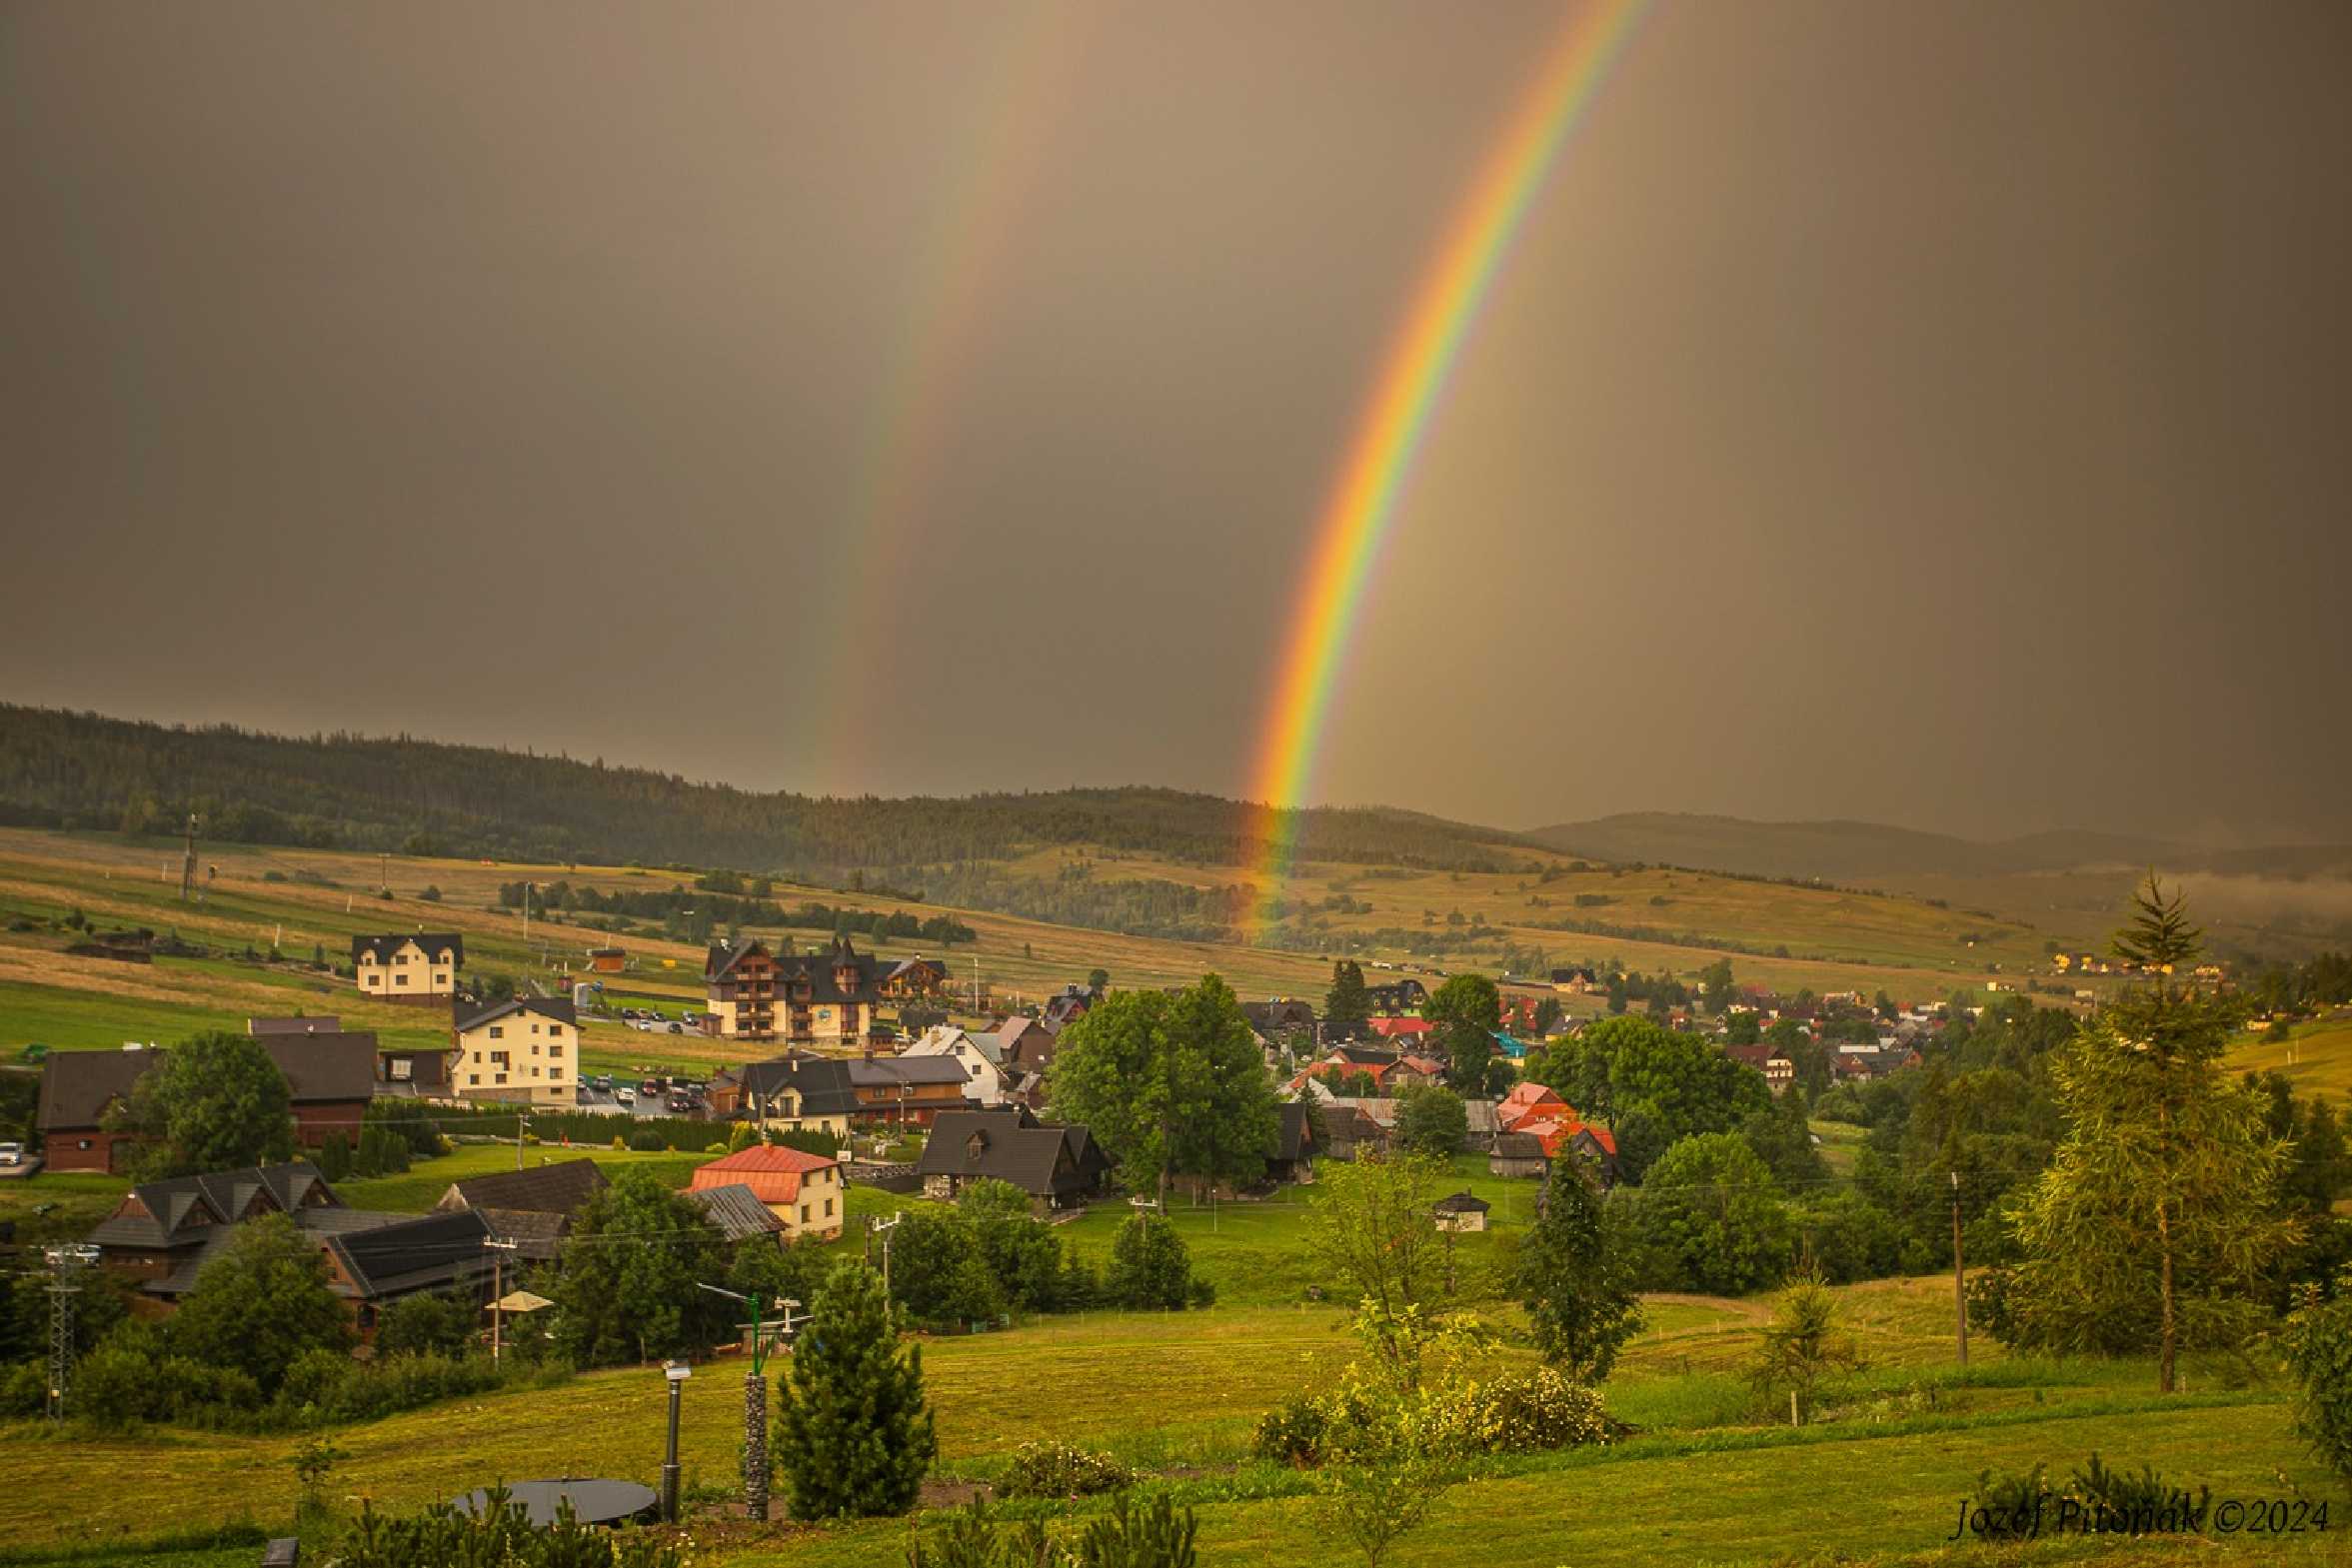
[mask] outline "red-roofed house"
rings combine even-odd
[[[1429,1020],[1410,1016],[1379,1016],[1369,1020],[1370,1029],[1381,1037],[1393,1039],[1424,1035],[1433,1031],[1436,1025]]]
[[[786,1240],[810,1234],[829,1240],[837,1238],[842,1230],[846,1197],[839,1162],[832,1158],[782,1146],[756,1145],[699,1166],[691,1179],[690,1192],[733,1185],[746,1185],[775,1216],[784,1221]]]
[[[1572,1115],[1561,1096],[1547,1086],[1530,1080],[1522,1080],[1496,1105],[1497,1124],[1504,1130],[1521,1130],[1519,1122],[1541,1113],[1566,1113]]]

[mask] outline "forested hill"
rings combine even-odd
[[[828,798],[750,791],[637,769],[411,739],[334,735],[292,739],[224,727],[183,728],[0,704],[0,822],[174,832],[191,806],[203,813],[207,838],[536,859],[684,864],[818,875],[996,859],[1051,845],[1088,844],[1224,866],[1247,861],[1256,809],[1218,796],[1137,786],[946,798]],[[1310,859],[1457,869],[1501,869],[1526,842],[1510,834],[1379,807],[1301,812],[1301,853]]]

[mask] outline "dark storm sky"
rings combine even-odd
[[[164,719],[409,733],[600,756],[758,786],[887,793],[1139,782],[1242,791],[1315,514],[1413,281],[1557,21],[1553,4],[1195,3],[1038,10],[976,4],[8,4],[0,8],[0,442],[9,583],[0,698]],[[2352,8],[2341,3],[1661,2],[1642,25],[1553,175],[1441,406],[1346,668],[1315,792],[1519,826],[1623,808],[1862,816],[1985,834],[2058,826],[2352,839]]]

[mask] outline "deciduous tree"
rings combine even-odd
[[[1578,1381],[1597,1382],[1607,1377],[1620,1348],[1641,1326],[1642,1314],[1628,1263],[1615,1235],[1603,1223],[1601,1194],[1581,1159],[1564,1158],[1551,1162],[1538,1217],[1520,1253],[1518,1282],[1538,1350],[1544,1358]]]
[[[215,1030],[176,1044],[137,1079],[127,1105],[118,1108],[109,1125],[143,1136],[133,1160],[135,1175],[144,1180],[230,1169],[289,1159],[293,1145],[290,1090],[286,1077],[258,1038]]]

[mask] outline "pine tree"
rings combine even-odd
[[[1642,1326],[1642,1313],[1622,1246],[1604,1224],[1601,1195],[1583,1160],[1571,1154],[1551,1162],[1538,1217],[1521,1253],[1518,1281],[1538,1351],[1565,1374],[1582,1382],[1599,1382],[1609,1374],[1620,1347]]]
[[[1370,999],[1359,962],[1343,958],[1334,964],[1332,984],[1326,995],[1324,1013],[1325,1038],[1333,1040],[1354,1038],[1367,1029],[1371,1015]]]
[[[785,1384],[773,1451],[782,1454],[795,1517],[806,1519],[902,1514],[912,1509],[937,1448],[933,1417],[925,1400],[920,1349],[911,1345],[901,1356],[896,1325],[879,1275],[853,1259],[838,1264],[816,1296],[810,1323],[800,1332]]]

